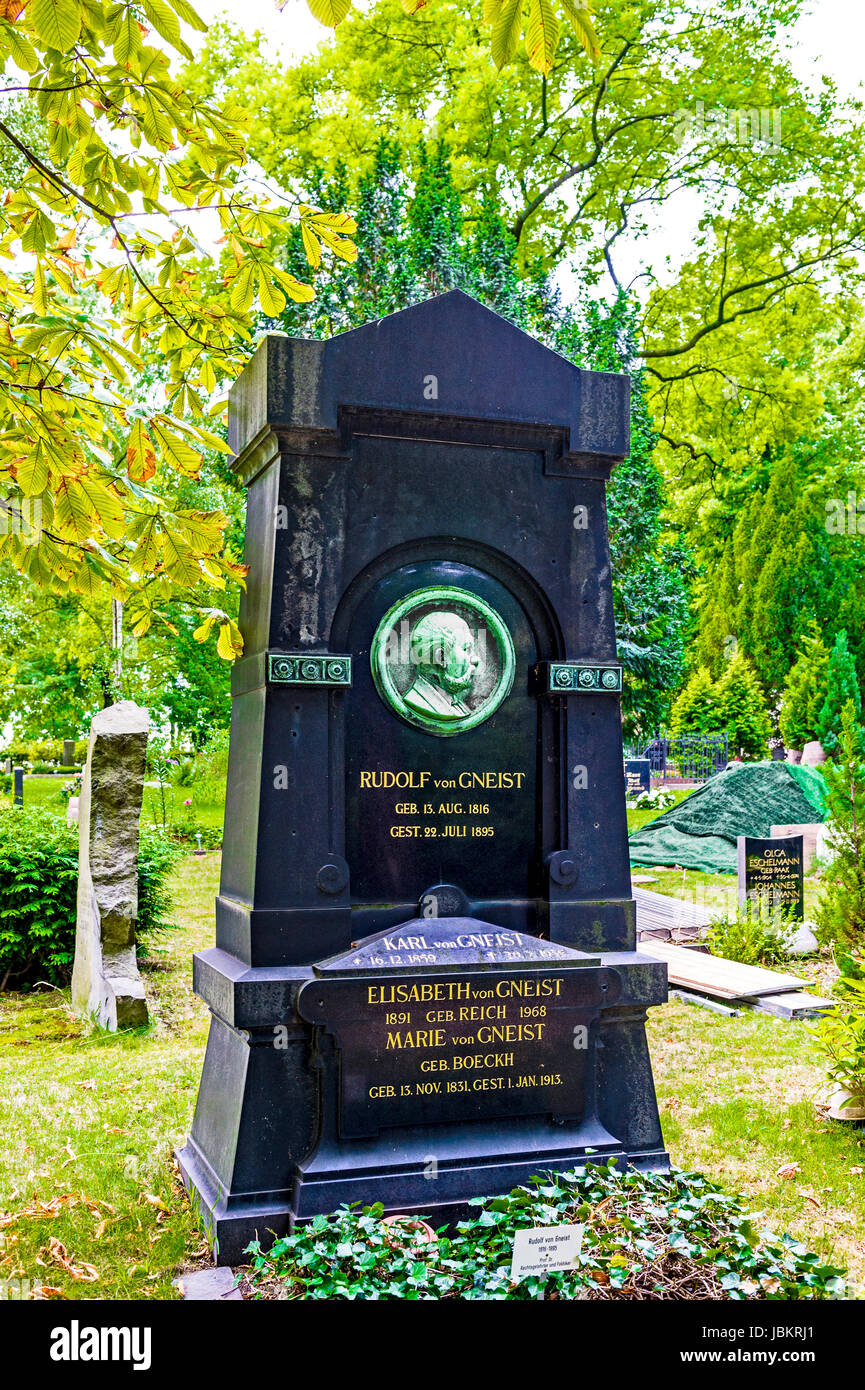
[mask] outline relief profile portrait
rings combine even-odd
[[[467,623],[454,613],[435,611],[424,615],[411,629],[410,656],[417,672],[414,682],[404,694],[405,703],[412,709],[444,719],[460,718],[472,712],[462,698],[470,694],[480,661],[475,649],[475,637]]]
[[[472,727],[490,717],[510,691],[514,680],[515,658],[512,638],[502,618],[480,597],[456,587],[440,587],[414,591],[387,612],[375,631],[370,651],[372,671],[378,694],[396,715],[433,735],[448,736]]]

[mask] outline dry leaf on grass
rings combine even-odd
[[[162,1212],[169,1214],[171,1209],[156,1195],[149,1193],[142,1193],[139,1199],[139,1202],[143,1201],[147,1203]]]
[[[823,1211],[823,1206],[819,1199],[812,1188],[799,1187],[797,1190],[801,1196],[814,1205],[818,1210]]]
[[[776,1176],[784,1180],[792,1179],[798,1175],[801,1165],[799,1161],[792,1161],[782,1165],[777,1169]]]
[[[74,1258],[70,1256],[65,1247],[57,1238],[52,1236],[46,1245],[39,1252],[36,1262],[40,1264],[46,1263],[40,1257],[44,1255],[47,1261],[58,1265],[65,1270],[74,1281],[93,1282],[99,1279],[98,1271],[91,1265],[83,1261],[76,1264]]]

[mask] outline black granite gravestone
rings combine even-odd
[[[179,1161],[225,1263],[238,1259],[246,1242],[356,1199],[449,1220],[474,1196],[503,1191],[545,1169],[566,1170],[599,1153],[649,1168],[666,1166],[644,1026],[646,1007],[667,997],[664,964],[637,955],[622,782],[621,669],[616,659],[604,482],[628,449],[628,378],[582,371],[457,291],[325,342],[268,338],[231,393],[231,439],[248,496],[245,558],[251,569],[240,612],[246,650],[233,675],[233,718],[216,946],[195,958],[195,986],[213,1014],[194,1126]]]
[[[651,764],[648,758],[626,759],[624,764],[625,774],[624,784],[626,796],[638,796],[651,790]]]
[[[750,910],[755,909],[757,915],[777,915],[792,920],[803,921],[804,912],[803,835],[769,838],[738,836],[737,841],[738,895],[740,907]]]

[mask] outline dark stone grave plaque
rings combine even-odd
[[[613,971],[581,968],[600,964],[597,959],[470,919],[452,917],[439,926],[421,918],[315,969],[319,980],[303,987],[297,1004],[301,1015],[334,1035],[340,1052],[340,1135],[353,1138],[369,1136],[391,1126],[558,1111],[581,1116],[585,1110],[588,1028],[596,1023],[602,1003],[615,1003],[621,988]]]
[[[804,910],[803,835],[785,837],[767,838],[739,836],[737,840],[738,894],[740,907],[756,911],[757,915],[778,915],[792,920],[803,921]]]
[[[247,1243],[354,1200],[425,1213],[441,1224],[463,1215],[469,1198],[508,1190],[539,1171],[572,1168],[600,1153],[646,1167],[667,1166],[645,1036],[646,1008],[666,998],[665,966],[637,954],[622,773],[621,668],[616,655],[605,500],[609,470],[628,453],[629,383],[624,376],[582,371],[463,294],[454,291],[323,343],[274,337],[263,342],[231,393],[230,433],[236,472],[248,490],[245,558],[250,570],[239,617],[246,648],[232,675],[233,705],[223,857],[214,946],[195,957],[194,986],[211,1007],[212,1023],[194,1121],[179,1163],[224,1263],[238,1259]],[[496,1018],[459,1014],[488,1008]]]
[[[643,793],[648,792],[651,788],[651,761],[647,758],[625,760],[625,790],[626,796],[638,796]]]

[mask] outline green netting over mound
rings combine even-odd
[[[737,835],[768,837],[773,824],[812,823],[824,820],[824,781],[821,773],[811,768],[768,761],[755,764],[736,764],[711,779],[680,803],[629,836],[631,862],[641,865],[675,865],[712,872],[735,873],[737,869]]]

